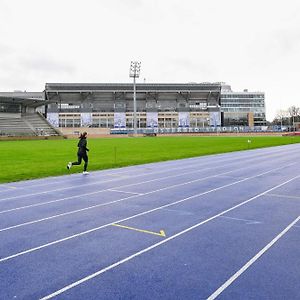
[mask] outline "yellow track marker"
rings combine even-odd
[[[155,235],[161,236],[162,237],[166,237],[166,235],[164,231],[165,230],[160,230],[160,233],[144,230],[131,227],[121,225],[117,224],[112,224],[112,226],[115,226],[127,229],[136,231],[150,234]]]

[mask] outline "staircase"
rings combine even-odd
[[[30,114],[26,113],[28,114],[22,114],[22,118],[27,125],[34,131],[35,135],[40,136],[55,136],[62,135],[59,131],[52,126],[43,116],[43,115],[39,113],[34,113]]]

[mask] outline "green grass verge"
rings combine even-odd
[[[300,137],[274,137],[270,136],[264,137],[206,137],[179,136],[175,137],[170,137],[122,138],[88,139],[89,155],[89,171],[98,170],[124,166],[191,157],[205,155],[228,152],[295,143],[300,143]],[[82,166],[74,166],[69,172],[66,168],[67,161],[76,161],[77,144],[77,140],[72,139],[68,140],[46,140],[24,141],[0,141],[1,164],[0,183],[52,176],[78,172],[82,172]],[[252,141],[248,145],[248,139]]]

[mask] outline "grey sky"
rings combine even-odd
[[[232,0],[95,0],[0,0],[0,91],[11,91],[15,90],[42,91],[46,82],[130,82],[128,75],[130,61],[134,59],[142,61],[141,83],[146,77],[146,82],[213,82],[222,81],[230,84],[235,92],[247,88],[251,91],[264,91],[266,95],[267,119],[272,120],[277,110],[286,108],[292,105],[300,106],[300,99],[298,95],[300,72],[300,0],[254,0],[250,1]]]

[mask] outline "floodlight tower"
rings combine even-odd
[[[133,90],[134,94],[133,101],[134,112],[133,116],[134,120],[134,134],[137,134],[137,126],[136,109],[136,78],[139,78],[141,66],[141,62],[135,61],[131,61],[130,69],[130,73],[129,76],[133,78]]]

